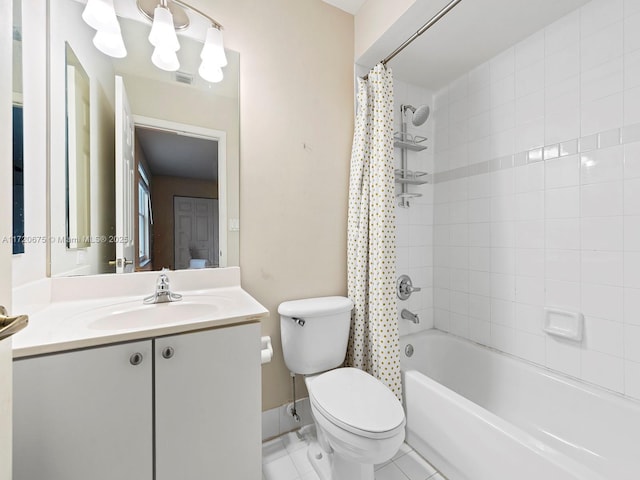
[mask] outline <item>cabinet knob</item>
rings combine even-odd
[[[172,358],[174,354],[174,349],[171,347],[166,347],[162,350],[162,354],[163,358],[168,359]]]
[[[130,358],[130,363],[135,366],[136,366],[142,363],[143,359],[143,357],[142,353],[137,352],[133,354],[132,354]]]

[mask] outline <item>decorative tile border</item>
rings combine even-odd
[[[434,184],[487,173],[537,162],[544,161],[594,150],[607,148],[623,144],[640,141],[640,123],[615,129],[559,143],[553,144],[506,156],[492,159],[445,171],[433,173],[432,178]]]

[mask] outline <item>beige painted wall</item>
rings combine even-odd
[[[174,196],[209,198],[217,198],[218,187],[216,182],[166,176],[153,176],[151,180],[151,193],[154,212],[162,212],[154,217],[153,236],[153,261],[155,270],[159,270],[165,267],[175,270],[174,257]]]
[[[240,211],[241,228],[240,257],[243,287],[271,311],[271,318],[263,322],[263,333],[272,337],[275,350],[273,361],[263,367],[263,410],[291,401],[290,379],[282,358],[277,307],[282,301],[312,296],[346,294],[346,229],[349,164],[353,126],[353,17],[319,0],[216,0],[193,0],[193,4],[223,23],[226,46],[240,53],[241,75],[241,118]]]
[[[367,0],[358,11],[355,17],[355,36],[354,59],[360,58],[384,32],[392,26],[417,0]]]

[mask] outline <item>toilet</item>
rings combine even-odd
[[[279,305],[278,312],[280,316],[282,345],[286,367],[293,373],[305,375],[305,383],[308,389],[312,413],[316,427],[318,440],[310,445],[308,453],[309,459],[322,480],[374,480],[374,465],[390,460],[402,445],[405,435],[405,415],[401,404],[391,390],[373,376],[359,369],[346,367],[340,369],[346,353],[353,303],[349,298],[335,296],[288,301]]]

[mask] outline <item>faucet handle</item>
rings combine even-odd
[[[421,287],[414,287],[411,278],[407,275],[401,275],[397,281],[397,295],[399,299],[403,300],[407,300],[413,292],[421,291]]]

